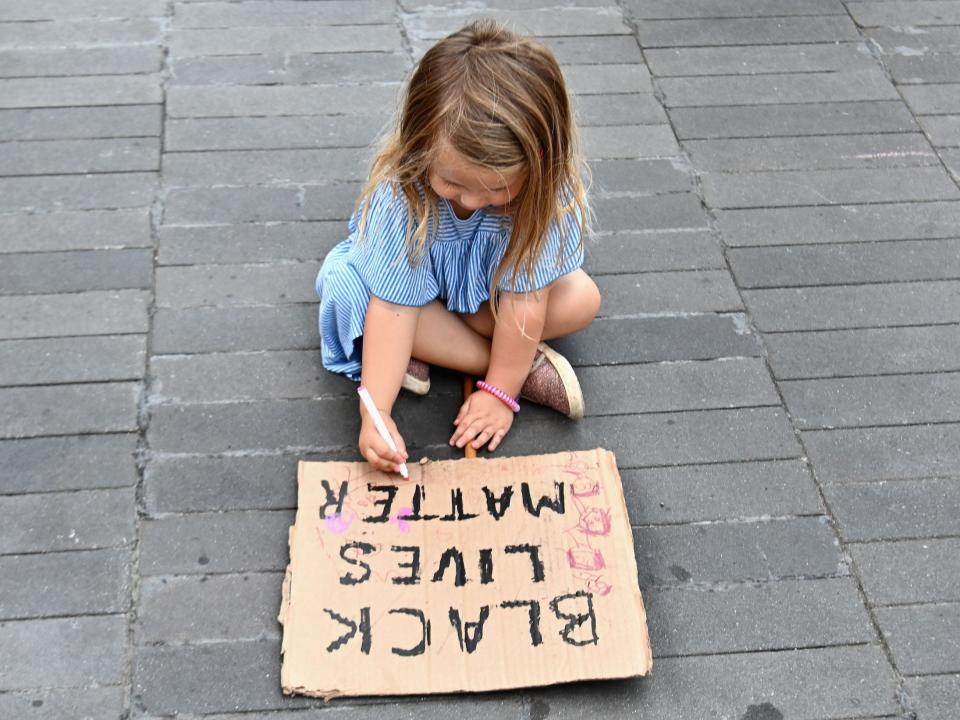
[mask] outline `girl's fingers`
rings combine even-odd
[[[489,445],[488,450],[491,452],[495,450],[499,445],[506,433],[505,430],[495,432],[493,437]]]

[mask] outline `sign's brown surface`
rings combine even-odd
[[[297,521],[290,531],[290,555],[280,615],[283,631],[282,691],[323,697],[475,691],[542,685],[568,681],[645,675],[651,669],[651,655],[630,527],[613,453],[599,450],[513,458],[457,460],[411,465],[408,482],[374,471],[365,463],[300,463]]]

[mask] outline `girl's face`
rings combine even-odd
[[[495,211],[502,211],[522,190],[527,177],[527,169],[524,165],[502,170],[495,170],[472,164],[444,142],[438,149],[436,157],[429,170],[428,181],[437,195],[450,201],[459,216],[468,216],[477,209],[488,207]]]

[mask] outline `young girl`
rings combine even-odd
[[[360,452],[377,470],[394,471],[407,459],[404,441],[389,415],[401,386],[423,395],[429,388],[429,363],[484,378],[457,414],[451,445],[496,448],[512,425],[518,395],[578,418],[583,416],[583,397],[570,363],[542,342],[580,330],[593,320],[601,303],[597,287],[581,268],[588,211],[571,106],[559,65],[548,49],[489,20],[475,22],[437,43],[422,57],[408,85],[397,126],[381,148],[349,225],[350,235],[329,253],[318,276],[322,358],[325,367],[366,385],[399,449],[391,452],[361,403]]]

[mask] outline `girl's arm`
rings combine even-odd
[[[529,373],[543,332],[550,287],[535,293],[501,293],[497,319],[492,340],[490,362],[485,380],[513,397],[517,397]],[[478,449],[489,441],[489,450],[494,451],[512,425],[513,411],[500,400],[487,392],[475,392],[464,403],[454,422],[457,426],[450,443],[462,448],[469,441]]]
[[[398,465],[406,460],[405,444],[390,416],[411,356],[420,308],[393,304],[371,295],[366,314],[364,325],[361,381],[370,393],[397,445],[398,452],[392,452],[379,435],[363,404],[359,403],[362,422],[359,444],[361,453],[376,469],[388,472],[399,471]]]

